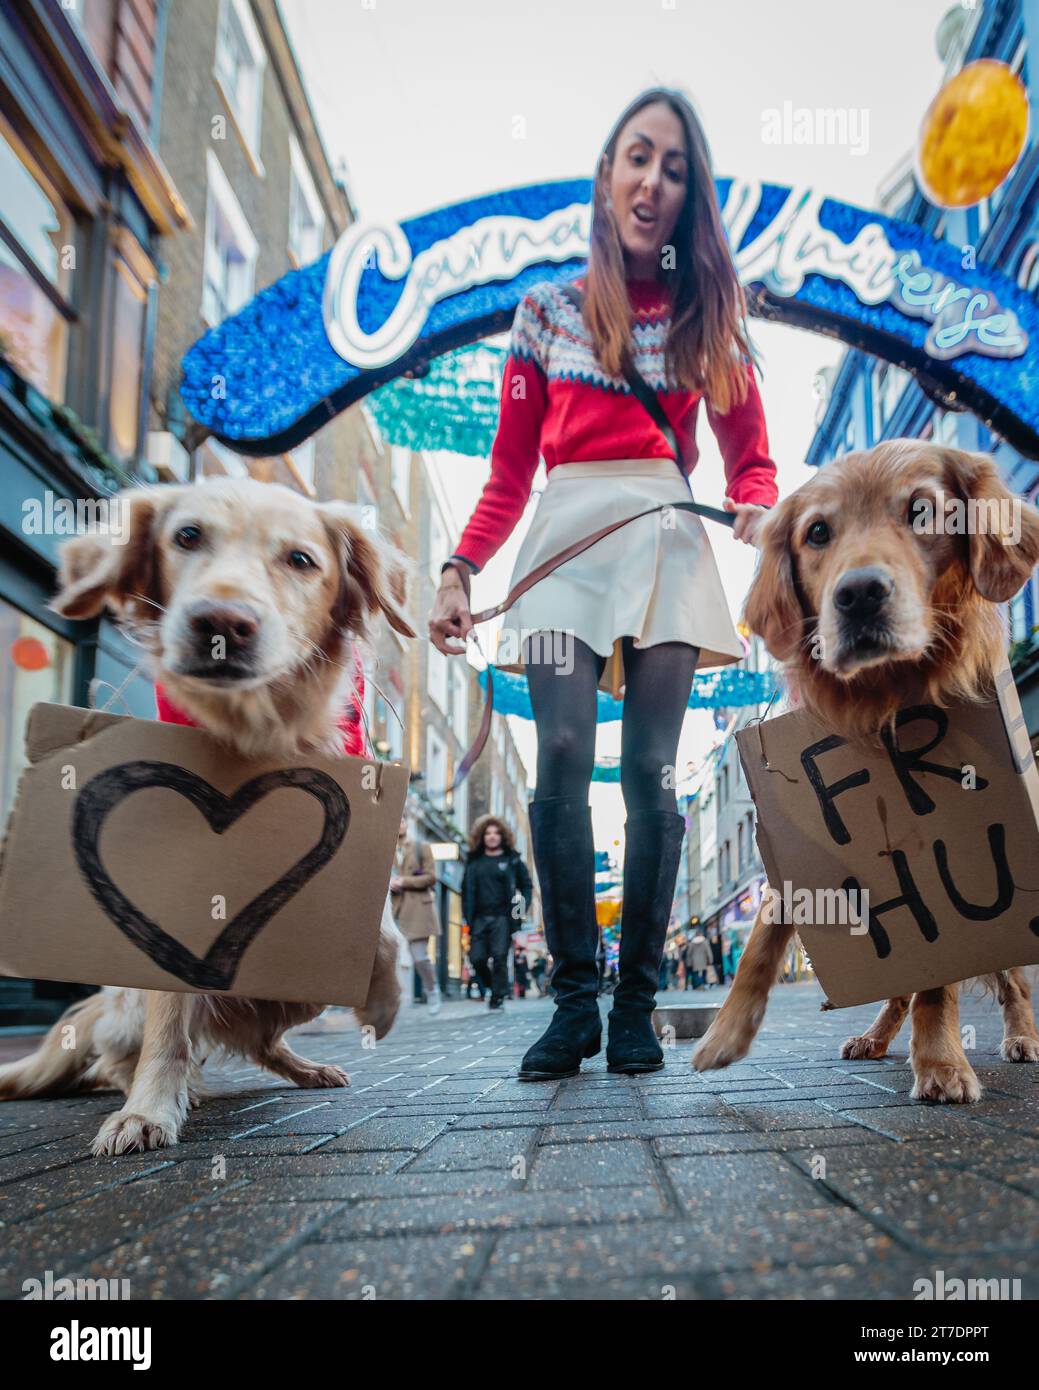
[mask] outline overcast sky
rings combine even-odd
[[[362,217],[395,221],[488,191],[564,177],[590,177],[602,143],[618,112],[641,88],[659,84],[681,87],[691,96],[706,130],[717,174],[808,186],[864,207],[875,206],[877,185],[913,149],[921,118],[942,81],[934,34],[950,0],[784,0],[552,0],[279,0],[329,155],[345,164],[351,196]],[[803,461],[814,430],[816,372],[839,359],[839,345],[819,336],[756,321],[751,328],[763,360],[762,397],[783,495],[809,476]],[[770,143],[767,112],[781,110],[788,101],[793,108],[847,108],[857,139],[844,147]],[[459,535],[486,477],[487,461],[453,458],[439,462]],[[733,614],[737,616],[754,567],[754,552],[707,523]],[[502,598],[533,504],[511,538],[474,583],[474,604],[485,606]],[[709,426],[701,419],[694,491],[702,501],[720,503],[725,477]],[[603,847],[618,837],[624,820],[619,788],[593,785],[597,840]],[[709,716],[690,714],[683,736],[678,765],[703,757],[714,734]],[[514,718],[510,721],[533,782],[534,728]],[[619,724],[600,727],[599,754],[619,752]]]

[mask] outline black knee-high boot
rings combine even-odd
[[[582,1058],[594,1056],[601,1048],[601,1021],[598,1006],[598,978],[596,960],[598,929],[595,912],[595,872],[591,814],[586,797],[554,797],[534,800],[529,807],[533,849],[540,888],[546,941],[554,962],[551,985],[555,998],[555,1011],[547,1032],[527,1051],[518,1074],[524,1080],[550,1080],[577,1074]]]
[[[627,815],[618,982],[608,1020],[607,1062],[609,1071],[638,1072],[661,1070],[664,1056],[652,1027],[652,1017],[685,830],[684,818],[675,811],[645,810]]]

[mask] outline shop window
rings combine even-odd
[[[74,316],[67,297],[75,262],[74,219],[6,129],[0,123],[0,186],[4,190],[0,216],[0,352],[20,374],[52,401],[63,400],[68,340],[67,322]]]
[[[234,193],[217,158],[210,149],[207,153],[207,192],[206,229],[203,270],[202,318],[213,327],[243,306],[252,295],[258,246]]]
[[[24,733],[29,709],[37,702],[72,703],[74,645],[0,598],[0,816],[5,821],[14,799],[19,775],[25,764]]]
[[[112,367],[109,408],[111,450],[124,462],[135,461],[138,452],[147,291],[123,260],[117,257],[114,278],[114,327],[112,337]]]

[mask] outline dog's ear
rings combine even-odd
[[[138,605],[142,598],[147,608],[162,604],[154,542],[156,520],[178,488],[159,486],[125,489],[108,499],[108,526],[73,537],[60,547],[58,573],[59,592],[48,606],[59,615],[72,619],[87,619],[98,615],[107,604],[119,614]]]
[[[1009,490],[1003,482],[996,464],[990,455],[943,448],[942,457],[953,489],[961,501],[967,504],[966,518],[970,572],[975,586],[981,596],[995,603],[1007,602],[1024,586],[1039,560],[1039,512],[1022,498]]]
[[[802,639],[805,615],[794,581],[794,559],[790,546],[795,507],[792,498],[788,498],[771,511],[762,523],[757,538],[761,558],[744,606],[744,618],[751,631],[761,637],[771,655],[778,660],[787,661],[795,654]]]
[[[360,620],[380,609],[393,629],[405,636],[417,636],[401,610],[406,600],[406,587],[409,564],[407,557],[372,532],[368,532],[359,524],[357,510],[344,502],[331,502],[320,505],[319,509],[334,545],[340,566],[340,583],[332,614],[333,621],[341,628],[358,628]]]

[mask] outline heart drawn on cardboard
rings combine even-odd
[[[92,895],[118,929],[163,970],[199,990],[229,990],[245,952],[275,914],[334,856],[346,835],[350,821],[350,802],[335,779],[312,767],[269,771],[248,781],[228,797],[203,778],[173,763],[138,760],[116,765],[90,779],[79,793],[73,815],[72,835],[75,858]],[[318,843],[273,884],[253,899],[229,921],[203,958],[196,955],[135,906],[113,882],[100,859],[99,840],[106,817],[125,798],[148,787],[159,787],[183,795],[202,813],[213,831],[221,835],[257,802],[274,790],[293,787],[315,796],[325,811],[324,825]]]

